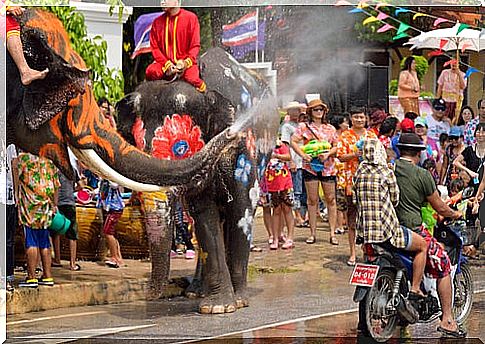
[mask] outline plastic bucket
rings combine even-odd
[[[58,211],[57,212],[53,217],[51,225],[49,229],[57,233],[62,235],[66,233],[71,224],[71,221]]]

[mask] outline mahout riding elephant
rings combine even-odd
[[[126,142],[117,132],[110,127],[108,121],[102,116],[94,98],[85,63],[70,45],[68,35],[59,19],[51,13],[38,9],[28,9],[19,20],[21,24],[21,33],[26,59],[30,66],[39,70],[50,69],[45,80],[38,80],[26,87],[21,84],[19,72],[10,56],[7,54],[7,144],[14,143],[23,150],[51,159],[67,177],[73,179],[74,173],[69,163],[67,149],[68,145],[78,158],[89,168],[104,178],[109,179],[134,190],[145,191],[156,191],[165,190],[167,186],[189,186],[199,183],[212,174],[213,166],[233,144],[238,135],[234,132],[229,130],[216,137],[196,155],[187,160],[173,161],[165,161],[152,157]]]
[[[279,121],[274,100],[265,82],[257,75],[246,69],[220,48],[209,49],[200,59],[201,74],[208,86],[208,92],[203,94],[184,81],[151,81],[140,84],[133,93],[129,94],[117,104],[118,118],[118,131],[129,142],[148,153],[159,158],[179,161],[190,157],[212,139],[231,126],[244,129],[244,133],[235,150],[227,150],[214,165],[214,175],[205,179],[200,185],[183,188],[190,215],[195,219],[195,232],[199,245],[198,264],[194,279],[187,292],[192,295],[197,294],[203,296],[198,309],[202,313],[218,313],[233,312],[238,308],[249,305],[246,291],[248,262],[253,223],[253,218],[259,195],[259,184],[272,148]],[[152,269],[152,279],[159,279],[158,283],[152,280],[152,285],[163,285],[160,280],[169,265],[170,242],[161,242],[159,237],[153,238],[154,234],[165,230],[171,225],[170,211],[179,189],[173,188],[163,206],[150,208],[145,215],[152,220],[145,224],[149,241],[158,240],[158,245],[151,245]],[[142,197],[154,198],[144,193]],[[159,290],[154,290],[155,297]]]

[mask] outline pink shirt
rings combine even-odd
[[[463,89],[460,88],[460,78],[462,78],[466,88],[467,81],[464,77],[466,74],[460,71],[459,74],[454,73],[451,69],[446,69],[442,71],[438,80],[438,85],[442,85],[442,98],[447,102],[457,102],[461,96],[463,98]]]
[[[322,124],[319,128],[313,123],[309,123],[306,125],[300,125],[294,134],[293,134],[298,141],[303,140],[305,144],[313,140],[326,141],[333,145],[337,143],[337,139],[336,130],[332,125],[326,124]],[[335,166],[335,160],[332,156],[323,162],[322,176],[335,176],[337,172]],[[303,161],[303,168],[312,174],[316,174],[311,167],[310,163]]]
[[[398,85],[398,98],[419,98],[419,91],[420,87],[419,80],[416,73],[413,73],[405,70],[400,73]],[[405,85],[405,86],[411,87],[411,90],[405,90],[400,87]],[[413,89],[417,89],[417,92],[413,91]]]

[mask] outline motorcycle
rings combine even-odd
[[[417,323],[425,323],[433,321],[441,315],[441,310],[435,280],[425,274],[421,287],[426,297],[418,301],[408,299],[411,286],[412,270],[412,257],[407,252],[395,250],[390,251],[385,249],[382,244],[363,244],[365,264],[356,264],[349,283],[356,286],[353,301],[359,303],[359,330],[368,335],[378,342],[384,342],[391,338],[397,326],[405,326]],[[462,253],[463,246],[474,244],[479,232],[476,225],[464,220],[449,220],[438,223],[434,230],[433,236],[444,245],[452,266],[451,276],[452,280],[453,312],[459,325],[463,324],[470,314],[473,302],[473,281],[467,259]],[[463,190],[462,199],[463,203],[472,196],[473,190]]]

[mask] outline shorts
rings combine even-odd
[[[420,227],[416,229],[416,232],[424,238],[428,245],[427,258],[426,262],[425,273],[432,278],[437,279],[445,277],[450,274],[451,270],[451,263],[449,258],[446,252],[434,237],[433,238],[426,229]]]
[[[265,194],[260,195],[260,197],[257,203],[257,205],[265,208],[273,206],[272,205],[271,198],[271,194],[267,193],[263,193]]]
[[[303,182],[302,169],[297,169],[296,172],[291,172],[292,180],[293,184],[294,200],[293,210],[297,210],[301,208],[301,201],[303,190]]]
[[[15,36],[20,36],[20,26],[16,19],[11,15],[7,15],[6,18],[6,37],[7,39],[11,36],[17,35]]]
[[[34,229],[28,226],[24,225],[25,247],[26,249],[31,248],[48,249],[52,246],[50,245],[49,230],[47,229]]]
[[[347,202],[347,198],[345,194],[345,189],[339,188],[337,188],[336,193],[336,198],[337,210],[343,212],[347,211],[348,207]]]
[[[276,208],[277,207],[284,204],[290,207],[293,207],[293,193],[291,189],[275,192],[270,192],[271,196],[271,199],[272,207]]]
[[[62,214],[71,221],[70,227],[68,229],[65,234],[65,237],[70,240],[78,240],[78,227],[76,219],[76,206],[74,205],[59,205],[58,208],[59,212]],[[53,233],[51,230],[51,237]]]
[[[109,212],[103,212],[104,223],[103,228],[103,233],[106,235],[115,235],[115,228],[121,217],[123,213],[123,211],[111,211]]]
[[[302,170],[303,180],[306,181],[311,181],[316,180],[327,183],[336,183],[336,176],[323,176],[321,172],[319,172],[315,175],[305,170]]]

